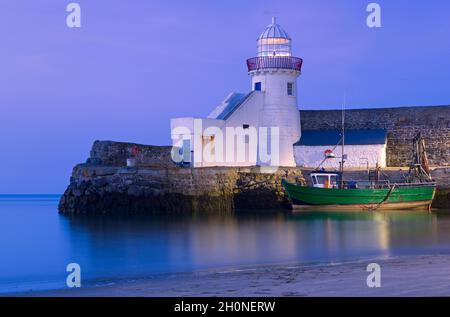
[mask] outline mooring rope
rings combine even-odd
[[[396,186],[396,184],[394,184],[390,189],[389,191],[383,200],[375,206],[373,207],[365,207],[366,210],[372,211],[376,210],[386,202],[389,198]]]

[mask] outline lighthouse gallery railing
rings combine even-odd
[[[281,56],[277,57],[277,56],[272,57],[266,56],[261,57],[256,57],[248,59],[247,62],[248,71],[254,71],[264,69],[286,69],[300,71],[302,66],[303,61],[301,58],[289,56]]]

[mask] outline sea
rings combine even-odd
[[[69,274],[67,268],[70,263],[79,264],[82,286],[106,284],[113,280],[165,275],[166,274],[248,266],[289,263],[331,263],[372,258],[386,258],[405,255],[450,254],[450,210],[428,212],[424,211],[358,212],[305,212],[295,213],[288,211],[242,211],[231,213],[177,215],[119,216],[104,215],[90,216],[73,216],[59,214],[57,208],[60,195],[0,195],[0,295],[67,288],[66,280]]]

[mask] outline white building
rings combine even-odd
[[[326,169],[339,169],[342,155],[341,134],[339,130],[315,130],[313,131],[302,131],[302,137],[294,146],[295,157],[297,166],[304,167],[314,167],[312,168],[322,167]],[[345,130],[344,153],[346,157],[344,164],[345,167],[372,168],[377,166],[382,167],[386,167],[386,131],[378,129],[376,130]]]
[[[180,148],[178,161],[182,158],[184,164],[196,167],[213,166],[245,166],[258,165],[295,166],[293,146],[300,138],[300,119],[297,104],[297,88],[296,79],[301,74],[302,59],[292,56],[291,47],[291,39],[273,17],[272,23],[266,27],[257,40],[257,56],[247,60],[248,72],[251,77],[252,92],[246,94],[238,93],[230,93],[222,103],[213,110],[207,118],[176,118],[171,120],[171,126],[173,145]]]
[[[297,79],[301,73],[303,59],[292,56],[291,46],[292,40],[273,17],[272,23],[266,27],[257,40],[257,56],[247,60],[248,73],[251,77],[251,91],[247,93],[230,93],[221,104],[212,111],[207,118],[176,118],[171,120],[171,131],[173,143],[172,158],[181,165],[196,167],[223,166],[291,166],[314,167],[339,167],[339,159],[325,159],[324,151],[332,148],[340,141],[339,132],[315,131],[308,131],[306,136],[301,138],[300,116],[297,104]],[[347,155],[345,167],[373,166],[377,164],[382,167],[386,166],[386,141],[385,132],[366,132],[360,131],[346,131],[348,141],[344,151]],[[336,151],[339,157],[340,146]]]

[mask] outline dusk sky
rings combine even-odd
[[[72,166],[85,161],[94,140],[116,140],[158,145],[170,145],[170,118],[184,116],[205,116],[232,91],[247,92],[251,89],[244,60],[256,55],[256,39],[274,15],[292,38],[294,55],[305,59],[299,83],[299,109],[325,109],[340,108],[345,91],[349,108],[439,105],[450,105],[450,1],[376,1],[382,7],[382,28],[368,28],[366,24],[366,5],[372,1],[355,0],[341,1],[281,1],[249,0],[218,1],[154,0],[0,0],[0,139],[2,151],[0,158],[0,194],[17,193],[62,193],[68,184]],[[66,5],[76,1],[81,5],[82,28],[68,28],[66,24]]]

